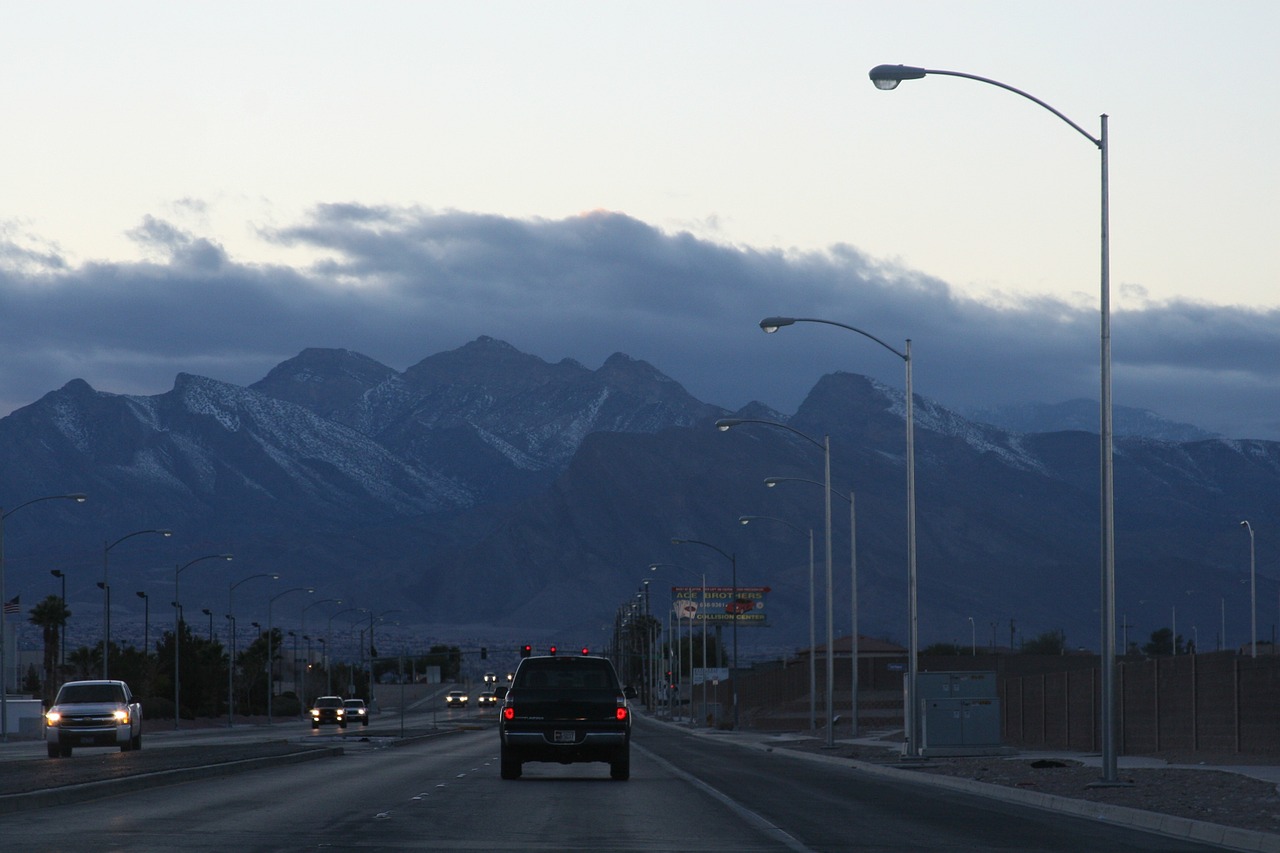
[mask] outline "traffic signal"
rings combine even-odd
[[[522,658],[526,658],[530,656],[532,652],[532,648],[530,644],[526,644],[521,647],[520,655]]]
[[[581,654],[585,656],[585,655],[589,655],[589,648],[585,646],[581,648]]]
[[[551,645],[549,649],[549,653],[552,657],[553,656],[555,655],[557,650],[555,645]]]
[[[480,660],[487,660],[487,647],[480,647]]]

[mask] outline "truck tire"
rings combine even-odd
[[[515,780],[520,778],[522,774],[522,762],[510,752],[507,749],[504,744],[501,750],[500,763],[500,777],[504,780]]]
[[[47,743],[47,752],[49,758],[56,758],[60,756],[60,750],[58,745],[54,743]]]
[[[622,747],[614,756],[610,763],[610,775],[613,780],[622,781],[628,781],[630,773],[629,747]]]

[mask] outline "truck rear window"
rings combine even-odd
[[[553,661],[541,662],[530,661],[521,666],[515,680],[515,688],[578,690],[618,690],[617,682],[607,661],[572,659],[571,662],[562,663]]]

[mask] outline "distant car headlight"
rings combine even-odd
[[[321,712],[317,709],[311,709],[310,713],[314,717],[319,717],[320,713]]]
[[[61,716],[60,712],[56,710],[51,710],[46,713],[46,721],[48,725],[56,725],[60,722]]]
[[[117,723],[127,724],[129,721],[129,714],[127,709],[118,709],[113,712],[113,717]]]

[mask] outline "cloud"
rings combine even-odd
[[[455,211],[337,204],[317,206],[303,222],[262,233],[263,239],[322,258],[307,267],[239,263],[215,241],[149,216],[129,236],[148,249],[149,261],[67,266],[56,252],[0,236],[0,326],[9,362],[0,377],[0,412],[27,404],[75,377],[113,393],[160,394],[183,371],[247,385],[306,347],[344,347],[399,368],[486,334],[553,362],[567,357],[595,367],[616,351],[647,360],[705,401],[735,408],[754,399],[791,412],[821,375],[838,370],[864,373],[901,388],[903,362],[867,340],[828,326],[793,327],[766,337],[756,324],[774,314],[831,319],[861,328],[899,349],[912,338],[916,392],[956,408],[1098,396],[1099,321],[1097,308],[1049,298],[1004,299],[997,304],[962,296],[947,283],[898,265],[875,261],[848,244],[819,252],[763,251],[708,242],[684,233],[668,233],[619,213],[595,212],[559,220],[521,219]],[[1280,313],[1177,302],[1117,313],[1112,320],[1115,404],[1144,408],[1230,436],[1280,439]]]

